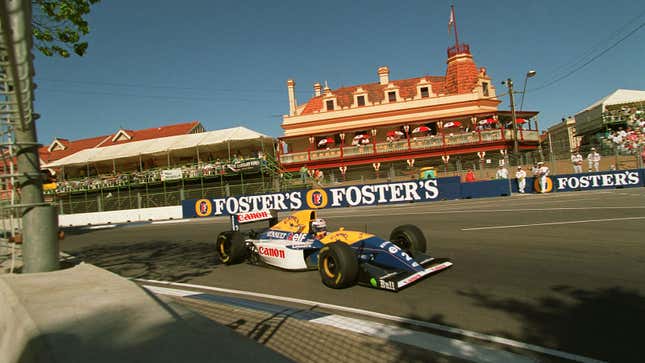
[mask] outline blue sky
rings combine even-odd
[[[36,53],[36,111],[42,115],[37,126],[39,141],[47,145],[55,137],[78,139],[112,133],[119,128],[140,129],[199,119],[208,131],[241,125],[272,136],[281,136],[281,115],[288,113],[287,78],[295,79],[298,102],[303,103],[313,95],[312,83],[327,81],[331,88],[377,82],[376,68],[386,64],[390,69],[390,79],[402,79],[427,75],[445,75],[446,49],[454,42],[448,33],[449,7],[455,5],[460,42],[469,44],[477,66],[486,67],[500,95],[505,90],[500,81],[510,77],[520,92],[527,70],[535,69],[538,75],[528,81],[523,109],[539,111],[540,127],[552,125],[565,116],[572,115],[618,88],[645,90],[645,3],[637,0],[452,1],[364,0],[315,2],[288,0],[275,1],[143,0],[105,0],[93,7],[89,20],[91,29],[88,52],[85,57],[49,58]],[[607,49],[640,26],[639,30],[611,49]],[[504,97],[500,109],[509,109],[508,97]],[[590,61],[605,50],[605,55]]]

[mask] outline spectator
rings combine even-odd
[[[474,182],[476,181],[474,173],[472,169],[468,169],[468,170],[465,176],[465,182]]]
[[[543,162],[539,162],[538,165],[537,175],[539,178],[540,193],[546,193],[547,185],[547,178],[550,172],[550,170]]]
[[[577,150],[572,153],[571,160],[573,167],[574,173],[581,173],[582,171],[583,156]]]
[[[318,169],[314,171],[314,178],[316,182],[317,183],[319,184],[324,181],[324,174],[322,170]]]
[[[508,179],[508,171],[505,166],[501,165],[497,167],[499,168],[498,169],[496,173],[496,179]]]
[[[592,171],[592,166],[595,172],[599,171],[599,163],[601,159],[601,158],[600,154],[596,152],[596,149],[592,147],[590,152],[587,157],[588,163],[589,168],[588,171]]]
[[[518,166],[518,169],[516,173],[516,176],[518,184],[518,189],[519,193],[525,193],[526,179],[526,172],[523,170],[521,166]]]
[[[299,170],[301,181],[303,184],[307,182],[307,178],[309,171],[306,165],[303,165]]]

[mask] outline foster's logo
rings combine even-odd
[[[202,217],[210,216],[212,211],[212,204],[210,200],[206,199],[200,199],[195,202],[195,211],[197,216]]]
[[[313,209],[324,208],[328,205],[328,199],[327,192],[322,189],[312,189],[307,192],[306,197],[306,202],[309,207]]]

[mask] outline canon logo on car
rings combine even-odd
[[[264,256],[280,258],[285,258],[285,251],[277,248],[269,248],[260,246],[258,250],[259,254]]]
[[[263,211],[255,212],[251,212],[238,214],[237,219],[238,217],[238,222],[248,222],[266,219],[271,218],[271,214],[269,211],[265,210]]]

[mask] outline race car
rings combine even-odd
[[[316,210],[297,211],[278,222],[276,211],[265,211],[242,213],[231,216],[231,230],[220,233],[216,243],[217,255],[221,263],[230,265],[246,261],[253,264],[266,265],[286,270],[318,270],[322,281],[326,286],[337,289],[344,288],[357,284],[393,291],[397,291],[430,274],[446,269],[453,265],[448,259],[431,257],[425,254],[427,242],[422,231],[414,225],[402,225],[393,229],[388,240],[363,232],[341,229],[328,233],[325,220],[317,217]],[[252,230],[240,232],[240,224],[269,220],[269,227],[259,231]]]

